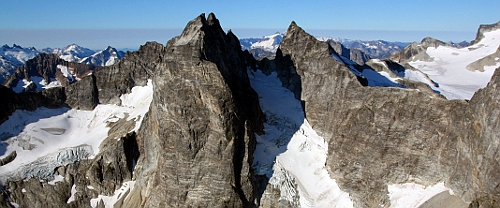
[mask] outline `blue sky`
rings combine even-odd
[[[0,5],[0,44],[19,44],[23,46],[48,47],[61,47],[73,43],[95,49],[104,48],[108,45],[121,48],[136,48],[147,41],[157,41],[163,43],[174,36],[179,34],[186,23],[200,14],[214,12],[225,30],[230,29],[239,37],[258,37],[278,31],[284,32],[293,19],[300,26],[313,35],[371,40],[380,39],[395,41],[419,41],[426,36],[430,36],[447,41],[473,40],[479,25],[494,23],[500,21],[500,0],[478,0],[432,1],[428,0],[400,1],[390,0],[368,1],[355,0],[333,1],[229,1],[225,0],[215,1],[176,1],[137,0],[107,1],[99,1],[89,0],[85,1],[27,0],[1,0]]]

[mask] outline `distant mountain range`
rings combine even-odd
[[[88,64],[96,66],[109,66],[113,64],[124,56],[125,52],[116,49],[110,46],[102,50],[93,50],[82,47],[76,44],[71,44],[63,48],[47,48],[39,50],[33,47],[28,47],[24,48],[15,44],[12,47],[6,44],[0,47],[0,83],[2,83],[14,72],[16,68],[24,64],[28,60],[33,58],[41,53],[55,54],[66,61]]]
[[[363,40],[339,38],[323,37],[316,37],[319,40],[332,43],[332,41],[342,44],[347,49],[355,49],[360,51],[372,58],[383,59],[388,58],[392,54],[401,50],[406,46],[411,44],[411,42],[394,42],[382,40]],[[244,38],[239,40],[243,50],[247,50],[257,58],[270,57],[274,56],[274,55],[285,34],[278,32],[277,33],[259,38]],[[470,44],[466,40],[458,43],[448,42],[447,45],[459,48],[465,47]]]
[[[356,49],[366,54],[372,58],[379,58],[381,59],[386,58],[393,53],[402,50],[406,46],[410,44],[409,42],[392,42],[380,40],[365,41],[361,40],[347,39],[338,38],[322,37],[317,37],[318,40],[325,41],[334,41],[342,44],[345,48],[350,49]],[[277,33],[259,38],[244,38],[239,40],[243,50],[247,50],[251,53],[257,58],[261,58],[266,57],[273,56],[282,40],[284,33],[275,32]]]

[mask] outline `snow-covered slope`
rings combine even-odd
[[[341,191],[334,179],[331,179],[325,167],[327,152],[327,144],[323,138],[317,135],[305,119],[300,101],[295,98],[292,92],[282,86],[280,81],[275,72],[268,76],[264,75],[261,71],[248,71],[249,76],[252,86],[259,95],[259,101],[267,119],[265,125],[265,135],[257,136],[257,145],[254,155],[254,168],[257,174],[266,174],[270,179],[269,183],[280,190],[281,194],[280,198],[303,207],[353,207],[353,203],[350,198],[348,193]]]
[[[4,182],[10,178],[16,180],[30,178],[34,176],[38,178],[46,178],[51,176],[55,167],[62,166],[80,160],[91,158],[98,153],[101,142],[108,137],[108,131],[112,123],[117,122],[121,119],[132,120],[136,121],[135,126],[131,131],[137,131],[152,100],[153,87],[150,79],[146,87],[137,86],[133,88],[130,94],[121,95],[122,106],[110,105],[99,105],[92,111],[88,111],[65,108],[54,109],[40,108],[34,111],[17,110],[10,116],[8,120],[0,125],[0,161],[15,151],[17,155],[13,161],[0,167],[0,182]]]
[[[470,99],[477,90],[486,86],[490,80],[493,73],[496,68],[500,67],[500,29],[494,31],[486,32],[481,40],[473,45],[462,48],[457,48],[449,46],[429,47],[425,50],[426,55],[426,59],[418,59],[418,57],[413,57],[409,63],[413,67],[426,74],[439,85],[435,90],[439,91],[449,99]],[[416,56],[424,57],[421,54]]]
[[[396,81],[397,79],[392,78],[386,73],[382,72],[378,72],[369,67],[365,66],[359,66],[354,62],[338,54],[334,53],[330,55],[338,62],[345,64],[356,76],[364,78],[368,81],[367,85],[373,87],[396,87],[405,88],[405,86],[401,85]]]

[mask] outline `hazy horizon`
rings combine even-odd
[[[62,48],[73,43],[83,47],[95,50],[100,50],[110,46],[123,50],[136,50],[142,45],[149,41],[154,41],[165,45],[170,39],[181,34],[182,29],[177,29],[15,29],[11,30],[5,29],[0,29],[0,43],[12,46],[14,44],[24,47],[34,47],[38,49],[49,48]],[[432,37],[446,42],[450,41],[455,42],[470,41],[475,38],[476,31],[400,31],[378,30],[339,30],[317,29],[304,29],[309,33],[318,37],[325,37],[364,40],[382,40],[394,42],[417,42],[426,37]],[[254,29],[236,28],[230,30],[239,38],[257,38],[279,32],[285,32],[286,28],[280,29]]]

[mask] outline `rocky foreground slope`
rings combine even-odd
[[[328,43],[319,41],[292,22],[273,60],[256,61],[249,52],[242,52],[237,38],[230,31],[226,34],[213,14],[203,14],[188,23],[181,35],[169,41],[166,46],[156,43],[147,43],[136,52],[126,54],[124,58],[112,66],[96,70],[78,82],[38,92],[24,92],[17,94],[4,87],[0,88],[2,95],[13,99],[0,101],[11,110],[1,115],[0,178],[3,184],[0,201],[0,207],[280,207],[334,206],[377,207],[403,206],[395,199],[394,186],[412,183],[435,188],[439,183],[462,206],[479,206],[497,202],[500,194],[499,127],[500,103],[500,69],[496,71],[487,87],[478,91],[470,101],[449,100],[408,80],[392,81],[381,72],[344,59]],[[53,141],[81,141],[83,134],[91,144],[72,143],[46,156],[38,150],[48,149]],[[428,196],[437,203],[448,203],[449,198],[434,197],[444,190]],[[27,163],[22,155],[42,155]],[[84,131],[77,134],[67,123],[74,124]],[[49,118],[43,114],[58,111]],[[100,134],[86,135],[99,129]],[[34,103],[26,107],[25,100]],[[51,64],[55,71],[59,64]],[[386,66],[397,64],[387,61]],[[287,97],[287,102],[278,100]],[[409,195],[416,193],[410,189]]]

